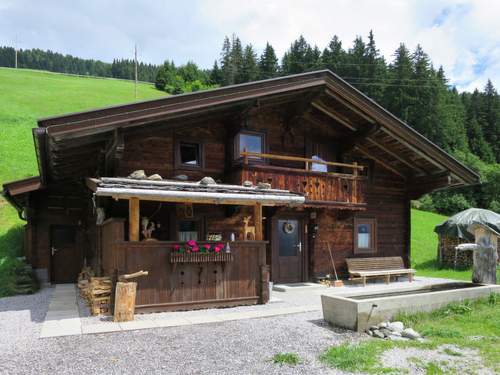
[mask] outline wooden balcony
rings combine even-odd
[[[271,184],[272,188],[281,189],[304,194],[306,198],[305,206],[319,206],[345,208],[363,210],[366,205],[365,195],[366,177],[358,174],[364,168],[355,163],[351,164],[331,162],[291,156],[255,153],[242,151],[243,162],[240,169],[236,170],[233,178],[235,183],[242,183],[247,180],[256,184],[260,182],[266,182]],[[289,161],[295,164],[304,163],[304,169],[273,166],[264,162],[268,160],[276,160]],[[322,164],[342,169],[352,173],[320,172],[311,170],[313,164]]]

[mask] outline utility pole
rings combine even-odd
[[[135,51],[134,55],[135,65],[135,86],[134,84],[135,92],[135,99],[137,99],[137,93],[138,75],[138,69],[137,52],[137,44],[135,44]]]
[[[18,43],[18,36],[16,33],[15,42],[14,48],[15,52],[15,69],[19,68],[18,67],[18,50],[17,52],[18,46],[17,47]]]

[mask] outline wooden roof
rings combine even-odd
[[[138,198],[142,200],[191,203],[212,204],[253,205],[257,203],[268,206],[302,205],[306,200],[303,195],[284,190],[262,188],[258,186],[247,187],[238,185],[220,184],[203,184],[199,182],[185,182],[170,180],[155,181],[149,180],[140,180],[129,178],[117,178],[104,177],[97,179],[87,179],[87,186],[98,196],[105,196],[120,199]]]
[[[51,178],[55,180],[84,177],[92,174],[104,145],[113,139],[113,131],[129,132],[152,125],[179,127],[213,116],[238,116],[254,108],[289,105],[297,111],[296,115],[309,122],[325,127],[337,127],[345,137],[341,143],[345,151],[354,150],[359,154],[369,157],[409,182],[416,196],[428,189],[479,183],[479,176],[474,172],[329,70],[319,71],[224,87],[216,89],[162,98],[42,119],[38,121],[38,128],[33,130],[42,181]]]

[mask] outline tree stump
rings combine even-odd
[[[135,305],[137,282],[117,282],[116,287],[115,299],[114,312],[114,322],[122,322],[131,321],[134,319]]]
[[[496,268],[498,256],[496,247],[490,246],[486,247],[480,246],[474,251],[473,260],[473,270],[472,281],[476,283],[489,284],[496,284]]]

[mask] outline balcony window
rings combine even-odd
[[[376,253],[376,220],[371,218],[355,218],[354,223],[354,253],[357,254]]]
[[[235,138],[235,159],[239,159],[241,157],[241,153],[245,150],[248,152],[263,153],[265,152],[265,136],[263,133],[246,131],[242,131],[237,134]],[[261,158],[254,156],[250,156],[249,158],[262,160]]]

